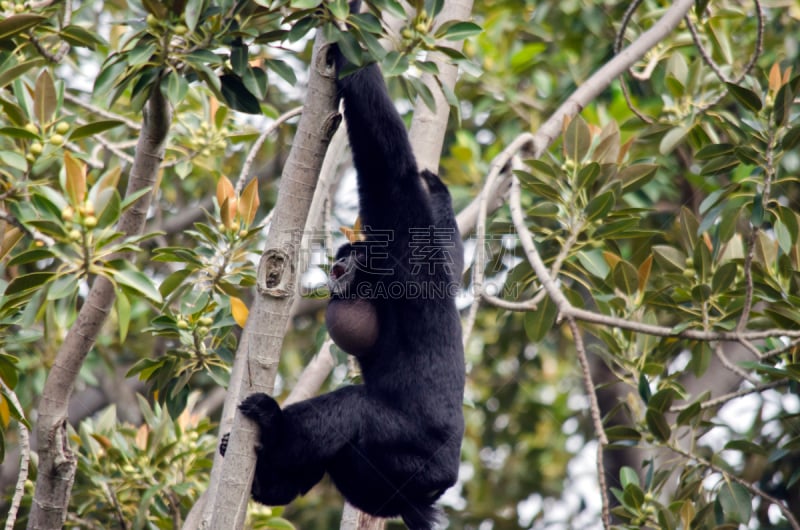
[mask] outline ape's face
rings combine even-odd
[[[358,270],[366,271],[366,250],[363,246],[351,244],[346,244],[338,250],[335,261],[329,273],[328,284],[332,298],[347,298],[352,297],[355,293],[355,277]]]

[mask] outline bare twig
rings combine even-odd
[[[301,106],[290,110],[277,118],[264,130],[253,144],[243,165],[235,188],[236,196],[240,195],[248,181],[252,166],[259,151],[269,135],[273,133],[281,125],[288,120],[300,114],[303,108]]]
[[[69,51],[70,47],[69,43],[65,41],[59,41],[57,50],[54,53],[46,49],[31,30],[29,36],[30,40],[39,53],[49,61],[56,64],[60,63]],[[65,0],[64,3],[65,6],[63,18],[60,26],[65,27],[71,23],[72,9],[72,0]],[[50,5],[50,1],[45,5]]]
[[[781,379],[767,383],[753,386],[733,392],[725,394],[716,398],[705,401],[700,405],[701,410],[712,409],[720,406],[734,399],[755,393],[760,393],[767,390],[787,385],[791,382],[789,379]],[[689,403],[684,405],[670,407],[670,412],[675,413],[679,413],[691,407],[693,403]]]
[[[608,443],[608,439],[602,421],[602,414],[598,400],[583,339],[582,332],[574,318],[568,318],[567,323],[571,331],[575,345],[577,355],[581,368],[581,373],[586,393],[589,399],[591,420],[598,440],[597,467],[598,480],[602,501],[602,518],[605,529],[610,528],[610,505],[605,477],[604,450]]]
[[[125,126],[133,130],[137,131],[141,130],[141,125],[126,117],[94,105],[72,94],[68,91],[64,91],[64,99],[69,102],[79,106],[93,113],[110,120],[120,121],[125,124]]]
[[[20,458],[19,472],[16,480],[14,492],[9,509],[6,521],[5,530],[13,530],[17,515],[24,493],[25,483],[28,477],[30,454],[29,431],[25,424],[19,421],[19,436]],[[19,401],[14,391],[0,378],[0,385],[4,392],[4,396],[9,399],[15,408],[20,411],[23,410]]]
[[[687,451],[677,446],[671,444],[667,447],[672,451],[686,458],[686,459],[695,461],[724,477],[726,481],[734,482],[742,486],[751,494],[762,498],[777,507],[781,513],[788,521],[794,530],[800,530],[800,525],[788,507],[778,499],[772,496],[756,486],[738,476],[727,471],[709,461]]]
[[[50,247],[55,245],[55,241],[50,237],[33,228],[27,226],[6,211],[0,210],[0,221],[3,221],[23,231],[35,241],[39,242],[43,247]]]
[[[754,0],[756,11],[757,25],[756,46],[747,63],[738,76],[732,80],[727,77],[705,48],[701,40],[697,29],[687,14],[685,21],[697,49],[702,59],[714,72],[717,77],[723,84],[729,82],[736,84],[740,83],[750,72],[763,52],[764,20],[764,13],[759,0]],[[697,111],[701,112],[716,105],[728,94],[728,88],[723,86],[723,90],[715,97],[710,101],[703,105],[698,107]]]

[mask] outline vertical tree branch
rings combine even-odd
[[[67,432],[67,408],[79,371],[86,356],[93,345],[110,311],[116,296],[114,285],[105,277],[99,275],[95,280],[73,326],[59,349],[54,363],[48,375],[39,405],[37,429],[39,444],[39,460],[38,477],[28,527],[32,529],[44,529],[61,528],[66,518],[67,509],[76,469],[76,458],[69,446]],[[171,112],[161,92],[156,87],[150,96],[144,115],[144,124],[139,137],[125,195],[130,196],[140,190],[153,187],[156,182],[171,118]],[[146,193],[122,214],[116,228],[127,237],[142,233],[152,194]]]
[[[255,465],[256,454],[253,449],[257,443],[258,427],[238,414],[235,407],[252,392],[272,392],[285,330],[296,289],[296,266],[302,233],[310,207],[315,186],[328,144],[339,123],[333,68],[327,61],[327,49],[322,32],[318,32],[313,50],[307,95],[293,144],[284,168],[272,221],[258,273],[258,289],[237,353],[223,415],[223,433],[230,417],[234,418],[226,458],[215,458],[203,519],[201,526],[225,530],[240,529],[244,522]]]

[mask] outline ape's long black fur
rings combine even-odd
[[[365,355],[358,355],[365,384],[350,386],[280,409],[272,398],[264,394],[249,396],[239,410],[260,425],[257,469],[252,491],[254,500],[270,505],[285,504],[306,492],[327,472],[347,500],[362,510],[377,516],[401,516],[412,530],[431,530],[438,513],[433,503],[456,481],[464,426],[462,412],[464,368],[460,321],[454,302],[453,284],[459,279],[464,261],[448,190],[432,172],[419,172],[402,119],[391,101],[378,65],[372,64],[338,80],[358,182],[361,220],[367,231],[368,270],[357,270],[353,284],[354,291],[374,305],[378,316],[380,335],[374,347]],[[341,53],[334,49],[339,72],[346,63]]]

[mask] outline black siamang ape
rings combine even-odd
[[[256,393],[239,405],[242,413],[260,425],[260,442],[252,496],[256,501],[269,505],[284,505],[308,491],[327,472],[346,499],[361,510],[377,516],[401,516],[411,530],[430,530],[438,516],[434,502],[456,481],[464,426],[462,412],[464,365],[460,319],[454,301],[463,266],[462,248],[447,187],[432,172],[418,170],[404,124],[390,99],[378,65],[372,64],[338,80],[358,182],[361,220],[367,240],[340,247],[330,274],[331,298],[326,317],[331,337],[342,349],[358,357],[365,384],[349,386],[281,409],[272,397]],[[339,73],[347,62],[334,46],[332,53]]]

